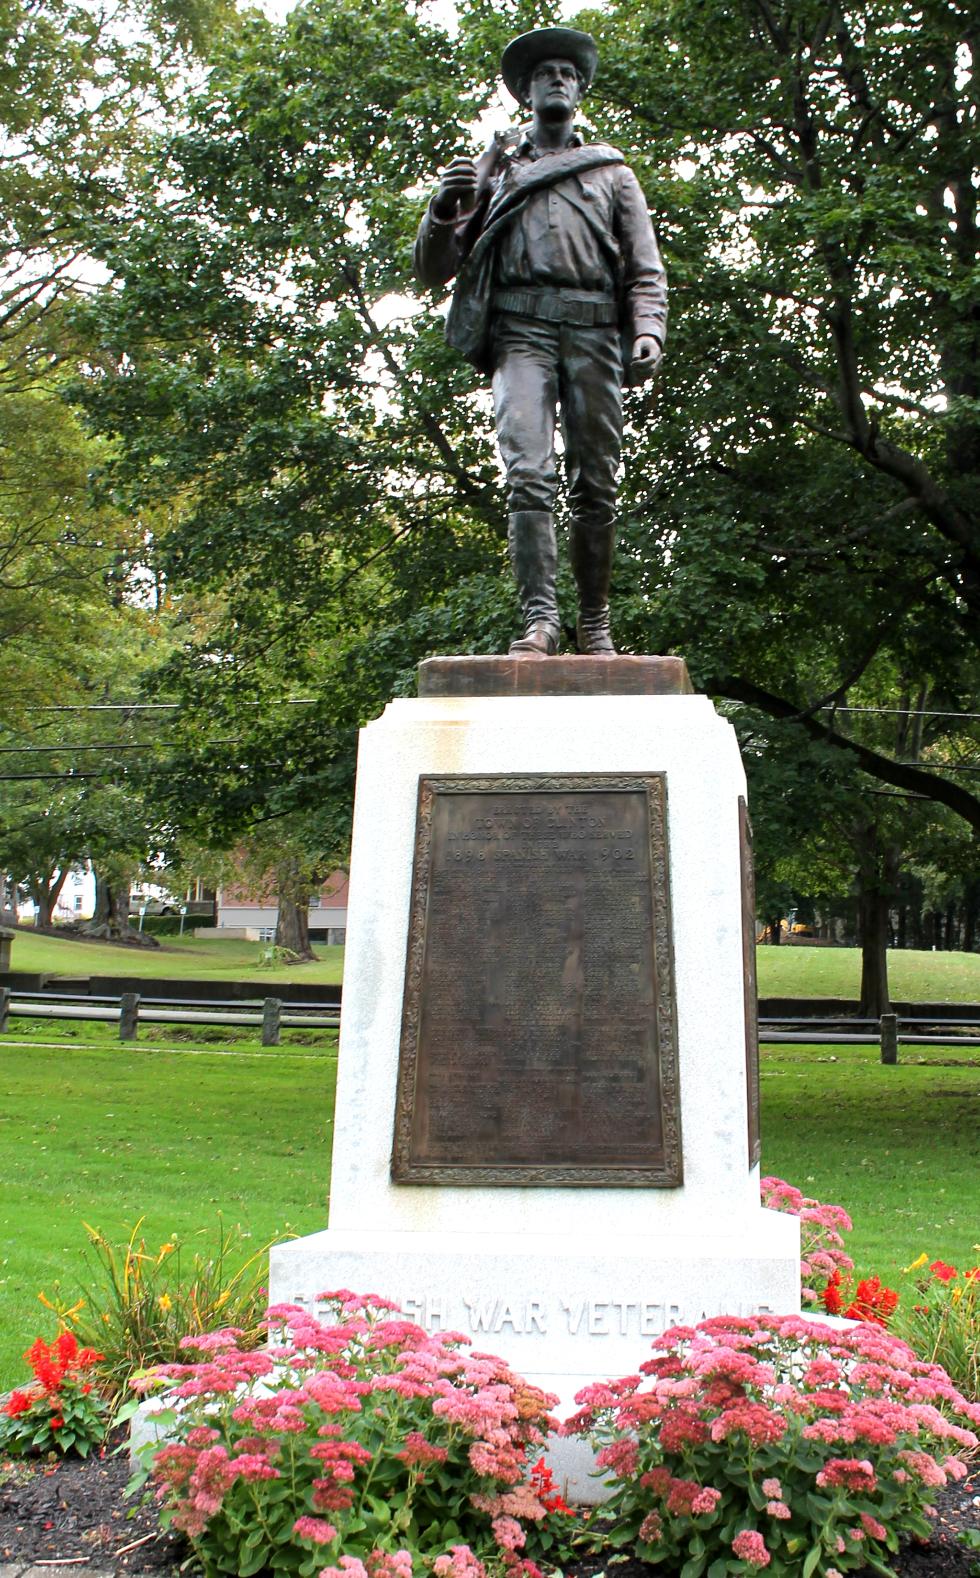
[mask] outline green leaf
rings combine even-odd
[[[237,1567],[237,1571],[241,1578],[253,1578],[253,1575],[260,1572],[266,1567],[270,1554],[267,1542],[264,1542],[255,1549],[249,1552],[242,1547]]]
[[[802,1567],[802,1578],[811,1578],[817,1567],[822,1557],[822,1546],[818,1544],[812,1547],[804,1559]]]

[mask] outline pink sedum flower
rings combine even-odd
[[[345,1555],[340,1557],[337,1566],[329,1567],[320,1570],[317,1578],[368,1578],[367,1570],[364,1564],[359,1558]]]
[[[467,1545],[452,1546],[449,1554],[438,1557],[433,1564],[433,1572],[436,1578],[486,1578],[485,1568]]]
[[[298,1538],[311,1541],[317,1545],[328,1544],[333,1541],[337,1534],[336,1528],[325,1520],[303,1515],[293,1523],[293,1532]]]
[[[762,1569],[770,1564],[771,1556],[760,1533],[754,1530],[745,1530],[736,1535],[732,1543],[732,1549],[735,1555],[753,1568]]]
[[[649,1544],[654,1544],[661,1539],[663,1528],[662,1518],[657,1511],[650,1511],[643,1520],[638,1531],[640,1541]]]
[[[526,1539],[524,1531],[519,1523],[510,1516],[496,1517],[492,1522],[493,1533],[499,1547],[506,1551],[516,1551],[523,1548]]]
[[[722,1495],[721,1491],[712,1487],[704,1487],[694,1497],[691,1503],[691,1511],[694,1516],[706,1515],[713,1513]]]

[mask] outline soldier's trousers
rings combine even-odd
[[[498,442],[507,475],[508,511],[553,511],[557,484],[555,446],[556,412],[559,403],[571,518],[601,526],[613,522],[622,433],[622,363],[618,327],[559,324],[502,312],[495,320],[493,332],[493,392]]]

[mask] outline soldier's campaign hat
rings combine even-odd
[[[514,97],[520,101],[522,96],[521,87],[535,67],[542,60],[559,58],[571,60],[582,75],[586,89],[591,84],[597,67],[598,51],[594,39],[588,33],[562,27],[536,29],[521,35],[511,41],[504,51],[501,62],[501,72],[505,85]]]

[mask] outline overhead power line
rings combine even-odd
[[[820,712],[925,718],[945,718],[961,720],[980,720],[980,712],[966,712],[909,708],[871,707],[862,707],[828,704],[815,710]],[[728,706],[753,708],[751,710],[763,710],[754,704],[740,700],[725,698],[724,704]]]
[[[0,754],[49,754],[57,752],[87,752],[99,750],[112,751],[135,751],[186,748],[186,742],[174,741],[116,742],[98,742],[85,744],[80,742],[66,741],[48,745],[0,746]],[[238,737],[198,742],[204,747],[243,743]]]
[[[864,707],[829,704],[817,710],[828,712],[863,713],[886,715],[925,717],[944,717],[962,719],[980,719],[980,713],[947,711],[911,708]]]
[[[48,712],[95,712],[181,710],[185,703],[148,703],[133,701],[127,702],[92,704],[45,704],[27,707],[21,710],[27,713]],[[279,706],[302,706],[316,704],[318,698],[285,698],[276,700],[237,702],[236,705],[243,708],[259,708]]]
[[[47,781],[63,781],[76,782],[85,779],[114,779],[118,777],[118,772],[70,772],[66,773],[26,773],[0,774],[0,781],[4,782]]]

